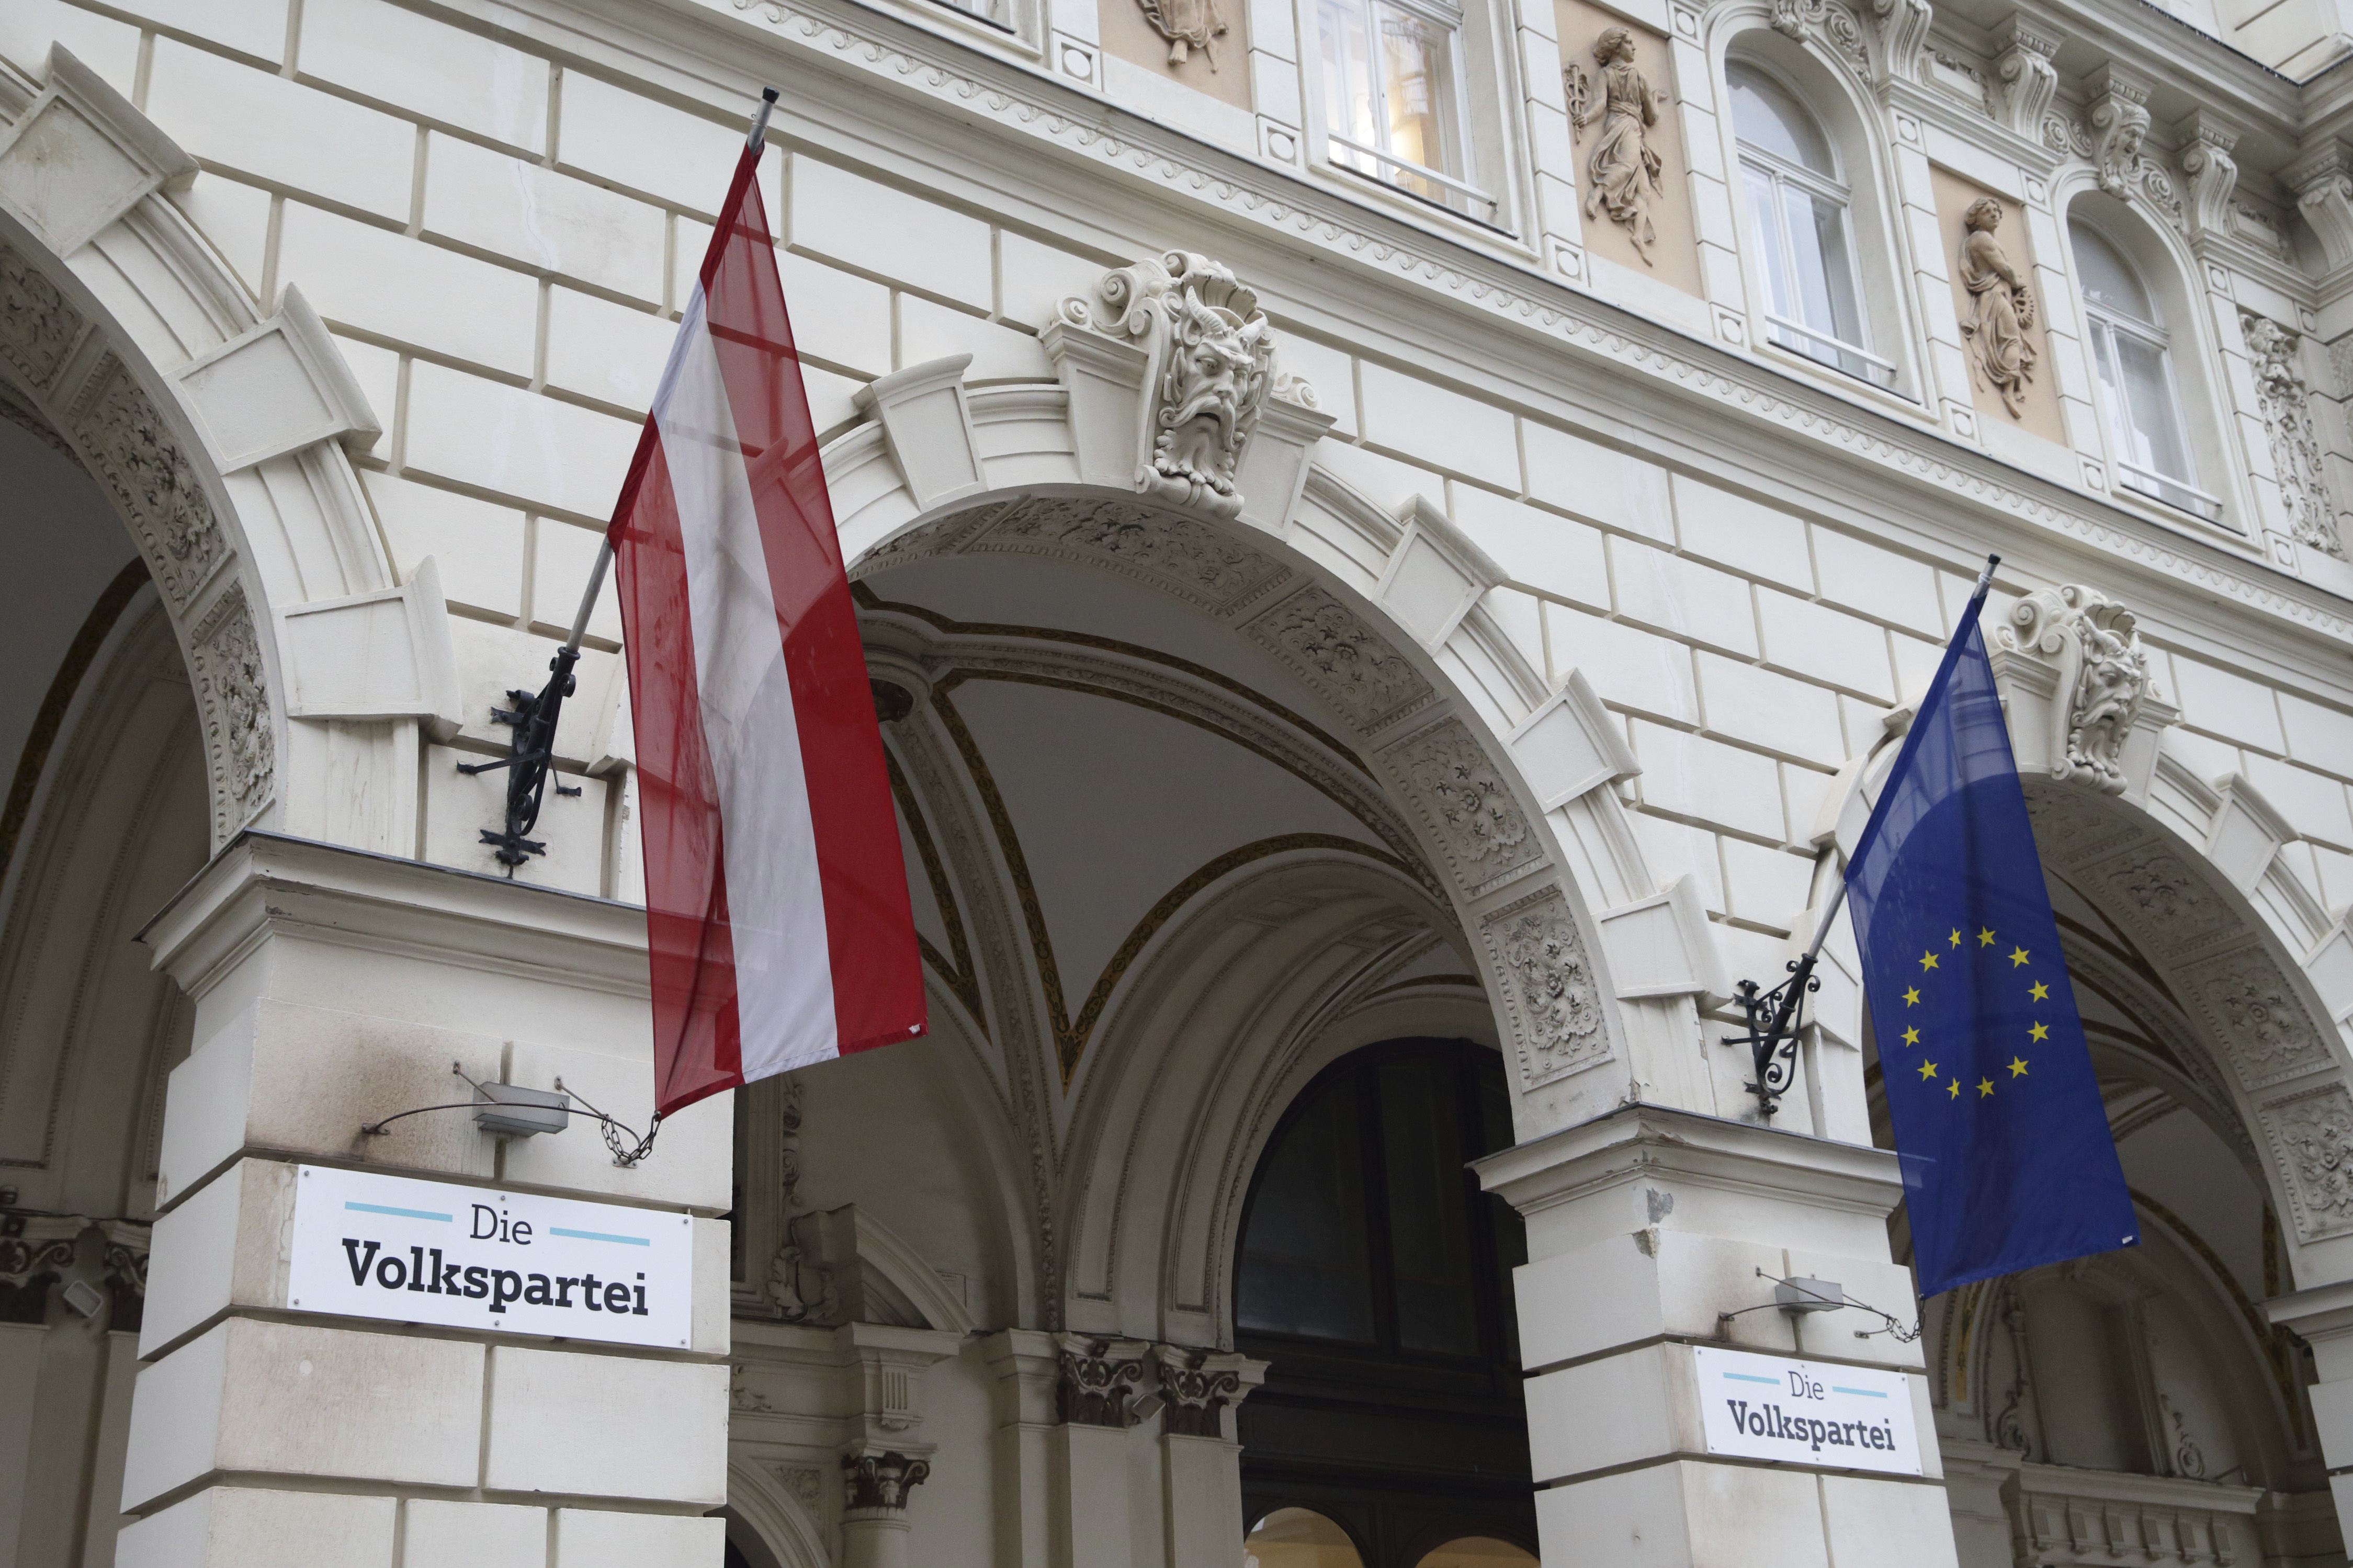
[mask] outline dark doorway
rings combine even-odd
[[[1535,1521],[1510,1271],[1525,1258],[1523,1225],[1507,1205],[1481,1192],[1465,1163],[1510,1143],[1508,1093],[1499,1055],[1467,1040],[1402,1039],[1358,1050],[1324,1069],[1290,1108],[1262,1156],[1245,1206],[1236,1297],[1237,1347],[1271,1363],[1265,1384],[1239,1410],[1246,1531],[1284,1510],[1308,1510],[1341,1525],[1365,1568],[1414,1568],[1438,1546],[1470,1537],[1535,1550]]]

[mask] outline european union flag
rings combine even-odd
[[[2137,1243],[2137,1226],[2078,1017],[1978,617],[1982,583],[1922,703],[1846,874],[1890,1115],[1903,1164],[1919,1291],[1926,1298],[1976,1280]]]

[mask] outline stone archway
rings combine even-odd
[[[416,726],[456,725],[456,677],[437,574],[428,563],[403,584],[386,556],[349,458],[375,443],[379,425],[324,326],[291,286],[266,315],[169,196],[198,176],[195,161],[61,45],[51,47],[44,84],[0,71],[0,411],[69,450],[108,491],[156,583],[195,689],[209,779],[213,847],[255,823],[375,849],[411,841],[381,804],[414,796]],[[338,767],[357,766],[370,784],[359,792],[309,783],[323,769],[330,721],[346,724]],[[348,655],[371,637],[395,658],[374,670]]]
[[[824,457],[852,577],[940,555],[1013,553],[1061,561],[1149,585],[1258,646],[1324,699],[1407,820],[1462,930],[1472,934],[1514,1068],[1522,1136],[1585,1120],[1621,1100],[1631,1079],[1684,1103],[1707,1104],[1683,1053],[1651,1047],[1695,1034],[1694,998],[1724,991],[1713,940],[1694,899],[1671,892],[1650,869],[1609,785],[1636,771],[1621,730],[1576,675],[1553,689],[1483,603],[1504,574],[1437,506],[1419,496],[1391,516],[1314,465],[1314,445],[1330,425],[1306,384],[1282,373],[1280,347],[1249,290],[1204,257],[1177,252],[1109,272],[1090,297],[1066,300],[1042,336],[1060,384],[967,388],[962,355],[884,376],[859,395],[873,419],[834,441]]]

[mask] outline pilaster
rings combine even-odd
[[[1509,1200],[1527,1220],[1529,1261],[1515,1276],[1543,1557],[1599,1567],[1751,1561],[1954,1564],[1953,1534],[1918,1342],[1897,1341],[1881,1317],[1852,1307],[1799,1316],[1775,1310],[1774,1280],[1793,1278],[1838,1282],[1849,1301],[1872,1302],[1910,1324],[1916,1308],[1908,1270],[1888,1259],[1884,1219],[1902,1194],[1894,1153],[1641,1104],[1492,1155],[1474,1165],[1485,1187]],[[1706,1451],[1695,1351],[1705,1346],[1896,1372],[1908,1387],[1923,1474],[1916,1479],[1785,1461],[1763,1467]]]

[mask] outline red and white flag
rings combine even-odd
[[[826,1058],[922,1035],[926,1007],[896,820],[855,616],[756,177],[761,153],[747,147],[733,178],[612,521],[635,725],[650,953],[658,1113],[666,1115],[709,1094]]]

